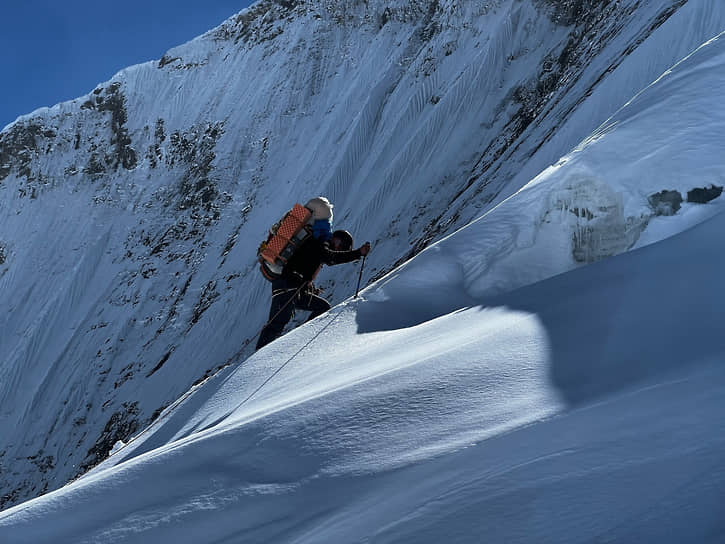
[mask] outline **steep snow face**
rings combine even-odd
[[[717,106],[725,84],[725,36],[706,43],[637,96],[564,159],[476,221],[436,243],[353,298],[191,389],[147,428],[82,477],[63,488],[0,513],[0,536],[15,544],[189,542],[462,542],[721,542],[724,533],[725,371],[722,335],[725,258],[725,209],[721,195],[705,204],[698,202],[718,191],[687,191],[687,203],[660,196],[635,250],[539,281],[512,273],[536,268],[536,255],[549,254],[548,273],[577,265],[578,221],[613,227],[621,217],[639,217],[662,180],[680,195],[690,186],[676,175],[686,169],[699,179],[724,173],[720,156],[712,153],[725,122]],[[492,265],[483,272],[476,267],[471,242],[491,237],[500,244],[497,255],[478,248]],[[476,301],[483,284],[501,286],[497,295],[490,288]],[[643,134],[668,135],[644,142]],[[609,248],[615,237],[601,237]],[[654,215],[667,207],[671,215]]]
[[[722,284],[707,286],[725,273],[725,257],[710,244],[723,238],[725,215],[721,214],[678,237],[504,295],[487,307],[468,308],[410,328],[357,335],[354,317],[369,301],[349,302],[263,349],[234,370],[208,380],[146,432],[81,479],[57,491],[0,513],[0,534],[15,544],[189,542],[351,542],[362,541],[435,543],[455,535],[454,542],[532,542],[597,541],[720,542],[725,476],[723,471],[725,380],[719,329],[725,309],[710,302],[723,294]],[[559,415],[564,395],[590,401]],[[694,285],[665,299],[661,293],[681,281]],[[689,327],[669,305],[688,309]]]
[[[640,90],[683,57],[722,30],[725,8],[720,1],[596,2],[596,9],[579,9],[580,2],[521,1],[471,2],[287,2],[263,0],[196,40],[172,50],[159,61],[126,69],[82,98],[20,118],[0,133],[0,304],[7,309],[0,324],[0,503],[6,506],[59,486],[104,458],[116,442],[135,434],[192,384],[250,353],[252,343],[267,314],[268,287],[256,271],[255,250],[269,225],[295,201],[324,193],[336,203],[336,224],[376,244],[364,280],[376,279],[431,243],[490,209],[568,152]],[[351,293],[357,270],[341,267],[339,273],[320,277],[334,302]],[[626,243],[597,252],[585,245],[580,252],[584,261],[628,248],[637,238],[629,232]],[[587,199],[618,209],[604,185]],[[560,209],[579,199],[575,189]]]
[[[725,179],[725,166],[721,163],[722,131],[725,127],[725,112],[720,104],[720,93],[725,92],[725,34],[720,34],[697,49],[633,98],[570,153],[495,208],[451,236],[424,251],[382,281],[370,297],[385,303],[395,315],[396,300],[428,283],[432,289],[466,294],[451,298],[444,308],[427,307],[424,316],[451,311],[468,301],[482,300],[541,280],[570,269],[661,240],[724,211],[725,201],[721,196]],[[407,320],[418,319],[407,309]],[[431,268],[441,271],[431,278]]]

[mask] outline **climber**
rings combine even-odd
[[[256,348],[257,350],[279,337],[285,326],[292,318],[296,309],[311,312],[308,321],[322,314],[330,309],[330,303],[319,295],[319,289],[315,287],[313,281],[323,264],[334,265],[354,261],[367,255],[370,250],[370,242],[366,243],[356,250],[352,250],[353,238],[347,231],[339,230],[332,232],[333,206],[325,196],[310,199],[305,206],[312,214],[308,228],[310,234],[295,251],[285,264],[279,278],[272,280],[272,300],[268,322],[261,332]]]

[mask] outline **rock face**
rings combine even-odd
[[[0,134],[0,305],[5,309],[0,324],[0,509],[60,486],[90,468],[156,418],[194,383],[212,376],[249,355],[268,311],[268,286],[256,270],[255,250],[271,224],[295,201],[326,194],[335,204],[336,226],[374,243],[364,281],[379,277],[441,237],[488,210],[575,146],[642,88],[716,32],[725,17],[715,3],[692,8],[682,1],[600,1],[496,0],[483,3],[446,0],[352,1],[262,0],[195,40],[168,52],[161,60],[126,69],[82,98],[21,118]],[[593,247],[599,225],[618,215],[617,196],[587,195],[587,204],[567,209],[590,225],[572,237],[572,259],[586,263],[627,248],[640,226],[622,223],[622,232],[605,249]],[[353,293],[358,271],[341,268],[319,279],[334,303]],[[698,32],[671,40],[665,28],[672,17],[696,18]],[[667,41],[666,52],[654,57],[645,49]]]
[[[664,190],[650,196],[648,200],[656,215],[671,216],[678,212],[683,201],[682,197],[679,191],[668,190]]]
[[[712,185],[708,188],[695,188],[687,192],[687,201],[691,203],[697,203],[704,204],[719,197],[723,191],[723,187]]]

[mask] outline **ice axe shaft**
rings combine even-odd
[[[354,298],[357,298],[359,293],[362,275],[365,263],[366,257],[367,256],[363,256],[358,279],[356,291]]]

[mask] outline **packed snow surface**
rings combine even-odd
[[[720,215],[667,240],[410,327],[358,334],[356,318],[369,301],[349,302],[264,349],[230,373],[207,382],[146,433],[111,457],[105,466],[61,490],[9,510],[0,516],[0,532],[10,542],[349,542],[370,539],[380,542],[475,542],[482,538],[496,542],[627,541],[718,542],[723,530],[725,427],[721,416],[725,403],[725,375],[719,329],[723,317],[721,276],[725,271],[725,258],[712,246],[722,242],[725,215]],[[377,317],[385,324],[383,307]]]
[[[647,87],[575,149],[499,205],[326,314],[194,387],[151,425],[88,474],[66,487],[0,513],[0,537],[10,543],[221,542],[618,542],[721,542],[725,536],[725,347],[722,335],[725,266],[723,196],[706,203],[684,202],[673,215],[655,214],[650,196],[665,190],[681,192],[722,184],[725,174],[720,153],[725,114],[720,102],[725,90],[725,38],[716,36]]]
[[[577,9],[581,2],[545,0],[373,0],[295,1],[261,0],[193,41],[172,49],[158,61],[130,67],[75,100],[33,112],[0,131],[0,308],[0,488],[0,510],[65,486],[121,448],[192,388],[227,365],[237,365],[250,356],[269,309],[269,287],[258,271],[254,253],[270,226],[295,202],[325,194],[335,203],[335,226],[374,244],[361,277],[363,287],[385,278],[356,311],[359,334],[382,328],[377,308],[384,308],[387,330],[416,325],[494,296],[662,239],[717,212],[720,199],[703,205],[685,201],[689,191],[724,185],[717,160],[722,123],[717,72],[705,64],[681,66],[617,115],[617,111],[671,67],[725,29],[725,2],[718,0],[601,0],[594,11]],[[318,284],[334,305],[354,294],[360,268],[347,265],[321,271]],[[404,270],[397,266],[430,247]],[[444,245],[433,244],[457,231]]]

